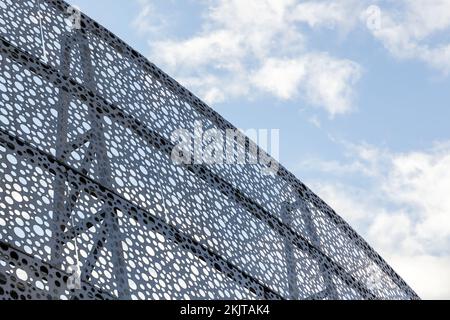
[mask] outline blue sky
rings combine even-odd
[[[200,97],[238,128],[280,128],[280,161],[322,197],[360,233],[368,240],[423,298],[450,298],[450,89],[450,0],[402,0],[390,1],[322,0],[308,1],[286,0],[191,0],[187,1],[133,0],[72,0],[71,3],[112,31]]]

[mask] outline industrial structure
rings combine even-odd
[[[196,120],[223,132],[235,128],[191,93],[110,32],[83,14],[78,17],[71,6],[60,0],[0,0],[0,299],[418,299],[417,295],[373,249],[332,209],[292,174],[280,165],[276,174],[264,174],[264,164],[252,163],[237,166],[197,163],[176,164],[171,157],[175,144],[170,135],[180,127],[192,129]],[[248,138],[241,136],[238,153],[254,149],[259,156],[270,157]]]

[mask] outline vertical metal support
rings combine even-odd
[[[52,218],[53,222],[52,227],[52,239],[53,239],[51,259],[50,261],[52,265],[61,266],[62,262],[63,240],[62,242],[65,227],[70,217],[70,212],[66,212],[66,198],[68,198],[66,194],[66,185],[67,179],[60,174],[56,174],[53,187],[54,193]],[[68,120],[70,96],[63,88],[59,88],[57,129],[56,140],[56,158],[64,161],[67,153],[68,125]],[[61,48],[62,52],[60,58],[61,74],[68,76],[70,71],[70,55],[72,44],[71,42],[72,38],[68,36],[63,37]],[[70,198],[68,201],[72,201]]]
[[[300,209],[302,218],[305,223],[305,231],[314,247],[320,250],[320,238],[317,233],[313,218],[312,213],[308,205],[303,199],[300,194],[297,193],[287,184],[287,200],[282,203],[281,216],[282,221],[286,226],[291,227],[293,220],[293,211],[296,209]],[[299,299],[299,293],[297,279],[295,253],[293,244],[287,239],[285,239],[285,253],[287,264],[287,270],[289,285],[290,299]],[[323,295],[334,300],[339,298],[331,275],[332,273],[327,266],[325,261],[324,261],[319,257],[313,257],[318,263],[320,273],[323,278],[325,289]],[[290,203],[289,199],[294,200]]]
[[[114,274],[117,284],[118,295],[119,299],[130,299],[130,293],[127,276],[126,267],[122,245],[122,236],[119,229],[119,223],[116,209],[106,202],[102,209],[107,213],[106,217],[105,226],[108,236],[107,242],[112,254]],[[112,186],[111,179],[112,176],[110,162],[107,154],[107,150],[102,119],[98,115],[94,110],[96,109],[88,107],[93,135],[93,147],[95,151],[97,163],[97,172],[99,176],[99,182],[103,185],[110,187]],[[77,31],[81,36],[80,44],[81,48],[82,66],[84,77],[85,86],[95,92],[96,90],[91,53],[87,37],[82,29]]]
[[[103,225],[98,231],[100,233],[105,231],[107,235],[106,239],[101,238],[102,247],[106,243],[112,254],[113,273],[115,277],[119,299],[129,299],[130,297],[124,254],[122,247],[122,236],[119,229],[119,223],[116,210],[109,203],[105,202],[101,209],[105,214]],[[67,180],[61,176],[56,176],[54,186],[54,198],[53,227],[54,241],[52,255],[52,262],[57,266],[62,265],[62,256],[64,231],[72,213],[73,207],[79,196],[79,189],[69,193],[66,187]],[[94,107],[90,105],[88,113],[91,129],[82,141],[90,141],[89,149],[84,159],[83,171],[87,173],[91,164],[96,160],[96,173],[100,184],[111,187],[111,168],[107,152],[107,148],[104,136],[104,130],[102,120],[95,111]],[[83,30],[75,30],[66,36],[62,44],[61,69],[64,75],[69,76],[70,70],[70,55],[75,44],[79,44],[84,85],[92,91],[96,91],[92,60],[88,40]],[[70,96],[60,87],[60,103],[58,113],[56,158],[65,161],[67,156],[74,150],[68,140],[68,124]],[[91,271],[98,257],[97,250],[93,250],[92,254],[86,258],[86,265],[90,266]],[[84,278],[90,278],[85,273]],[[75,147],[82,147],[83,143]]]
[[[314,223],[311,210],[309,209],[307,204],[305,203],[303,199],[298,199],[294,205],[300,208],[302,212],[302,216],[304,219],[307,233],[308,233],[311,240],[311,244],[320,250],[320,239],[317,233]],[[327,293],[327,297],[333,300],[337,300],[339,298],[329,269],[326,265],[324,261],[317,261],[319,265],[320,274],[322,275]]]
[[[299,294],[297,278],[297,272],[296,270],[297,266],[295,256],[294,246],[289,239],[284,238],[284,242],[285,254],[287,266],[287,272],[289,291],[289,296],[291,300],[299,300]],[[281,214],[282,221],[286,226],[291,226],[292,220],[292,216],[290,210],[290,206],[288,202],[284,202],[282,205]]]

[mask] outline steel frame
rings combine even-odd
[[[309,299],[339,298],[332,276],[337,277],[363,297],[370,299],[380,299],[360,281],[321,250],[320,239],[315,229],[310,206],[318,208],[380,268],[385,271],[392,281],[411,298],[418,299],[417,295],[373,249],[338,215],[320,198],[281,165],[278,174],[295,191],[297,200],[293,203],[285,203],[280,219],[204,165],[184,165],[184,169],[189,171],[226,196],[238,206],[243,208],[283,238],[289,278],[289,296],[285,297],[261,282],[204,245],[147,211],[128,200],[110,188],[111,171],[105,145],[103,128],[99,117],[106,115],[115,122],[131,130],[161,152],[170,157],[174,144],[97,93],[86,32],[92,32],[116,48],[148,73],[155,77],[180,98],[189,100],[197,112],[223,130],[236,128],[207,106],[199,99],[108,31],[83,14],[82,19],[82,29],[66,36],[61,49],[61,70],[56,69],[4,39],[0,39],[0,54],[20,64],[40,77],[51,82],[60,89],[60,109],[58,113],[58,136],[56,157],[5,130],[0,129],[0,143],[25,159],[55,175],[54,213],[53,224],[54,241],[51,262],[46,262],[32,256],[9,244],[1,242],[0,247],[12,263],[21,265],[21,257],[31,260],[35,266],[46,266],[54,275],[52,280],[42,272],[32,269],[49,283],[51,297],[57,297],[61,290],[59,283],[67,278],[67,274],[61,268],[61,248],[66,242],[77,238],[83,232],[83,224],[100,224],[96,245],[89,254],[91,261],[83,268],[83,285],[89,287],[90,297],[127,299],[131,298],[121,242],[121,236],[118,232],[117,207],[134,219],[161,233],[207,263],[211,267],[263,299],[299,299],[294,250],[300,250],[317,261],[326,289],[313,295]],[[93,287],[88,283],[97,258],[96,252],[104,245],[108,245],[113,253],[113,262],[118,292],[116,296]],[[70,97],[76,97],[88,105],[91,130],[68,142],[67,127],[67,111]],[[98,213],[79,226],[67,227],[72,210],[82,190],[102,200],[104,205]],[[71,78],[69,73],[71,48],[74,43],[82,46],[82,56],[83,84]],[[80,170],[66,164],[66,155],[87,143],[91,143]],[[293,229],[291,211],[301,208],[309,240]],[[69,5],[60,0],[46,0],[49,4],[63,12]],[[95,168],[99,179],[92,179],[87,173],[94,160],[101,164]],[[269,157],[249,139],[245,137],[245,149],[255,148]],[[37,288],[25,288],[22,292],[37,292]],[[79,294],[72,291],[72,298],[84,298]]]

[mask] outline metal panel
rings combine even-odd
[[[172,131],[181,128],[194,130],[196,120],[223,133],[234,127],[192,94],[111,33],[83,14],[80,29],[73,29],[66,23],[68,4],[59,0],[0,0],[0,299],[253,299],[418,299],[417,295],[361,237],[326,204],[281,165],[277,174],[263,175],[261,164],[229,165],[196,164],[176,165],[171,158],[174,143],[171,139]],[[70,267],[78,263],[81,271],[81,289],[68,289],[67,282],[72,275]],[[255,149],[263,156],[269,157],[249,139],[242,136],[239,152]],[[374,271],[377,275],[377,286],[370,285]]]

